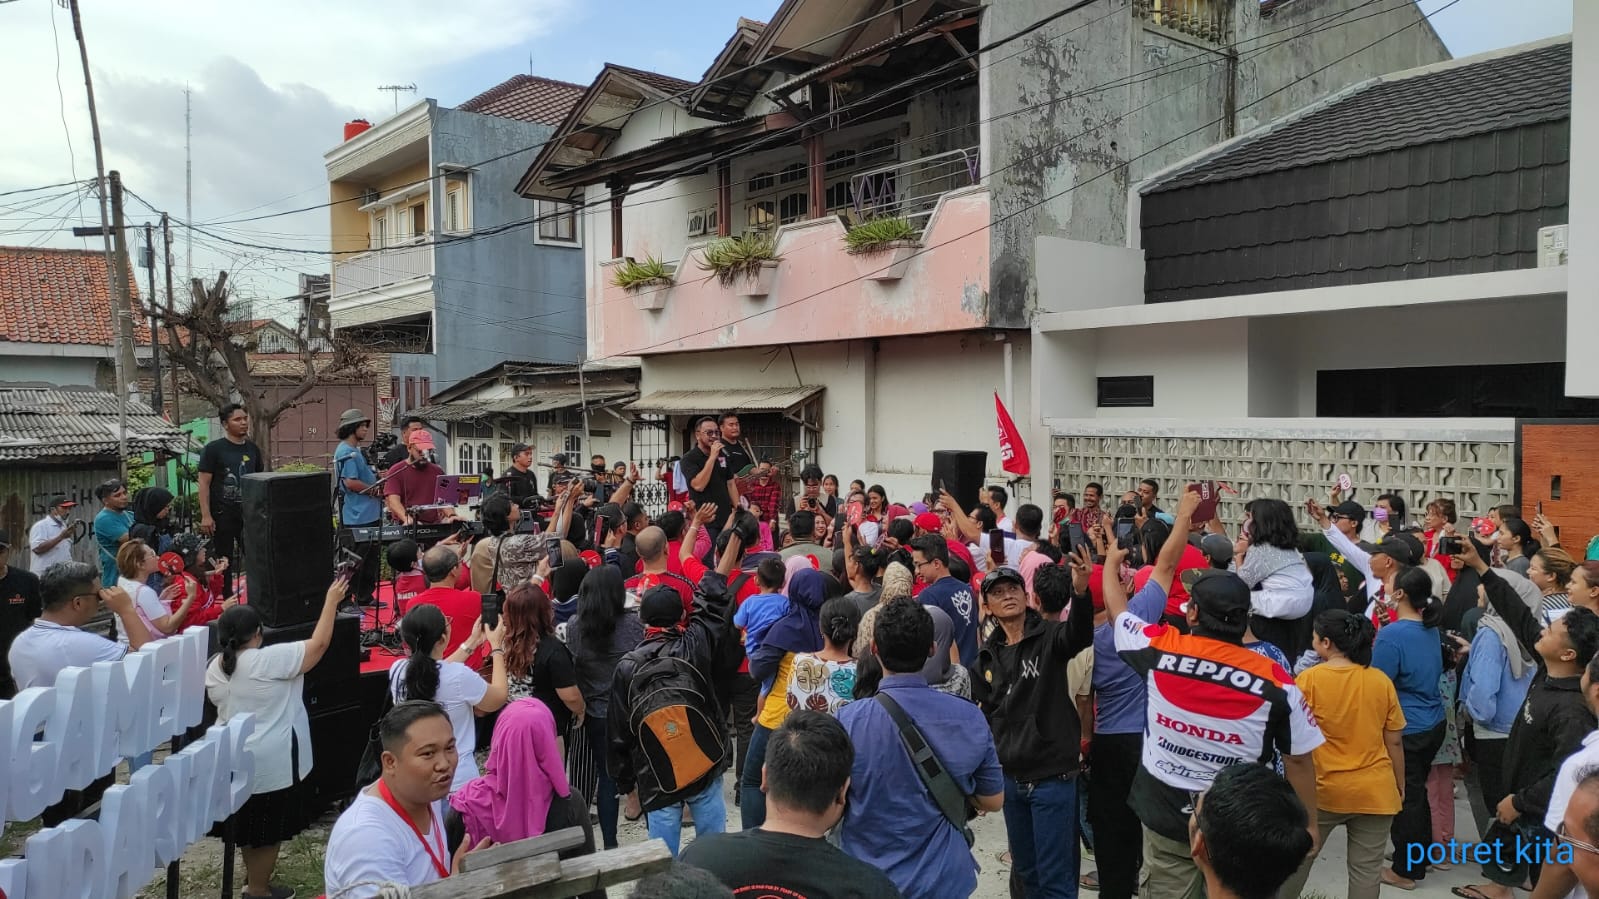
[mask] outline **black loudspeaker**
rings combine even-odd
[[[242,541],[247,568],[248,603],[260,612],[265,625],[280,627],[314,621],[333,576],[333,535],[330,474],[323,472],[296,473],[273,472],[247,475],[242,479],[243,521]]]
[[[313,765],[309,780],[314,787],[317,810],[353,795],[355,773],[371,725],[375,719],[375,708],[369,713],[362,705],[360,666],[360,615],[351,614],[336,617],[332,641],[323,659],[306,674],[303,698],[309,719]],[[263,628],[263,645],[309,639],[315,622],[284,627]]]
[[[931,491],[936,495],[940,489],[947,490],[964,510],[969,512],[976,507],[979,501],[979,494],[984,482],[987,455],[985,451],[942,450],[933,452]]]

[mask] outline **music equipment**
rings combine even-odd
[[[333,638],[323,658],[305,676],[303,698],[309,720],[313,767],[309,779],[314,789],[317,809],[353,795],[355,773],[370,728],[376,717],[377,707],[364,702],[363,683],[360,672],[360,614],[341,614],[335,620]],[[314,629],[314,622],[282,627],[263,627],[263,644],[268,645],[308,639]]]
[[[486,532],[483,522],[470,521],[406,526],[398,523],[390,524],[352,527],[341,529],[348,532],[351,542],[358,544],[378,542],[387,543],[409,538],[421,543],[440,540],[463,530],[473,537],[483,536]]]
[[[271,472],[245,475],[241,482],[244,518],[242,533],[249,603],[261,613],[264,624],[279,627],[314,621],[330,583],[333,569],[333,534],[330,473],[324,472]]]
[[[987,453],[983,451],[949,450],[941,450],[933,452],[931,487],[935,497],[940,489],[947,490],[963,510],[970,511],[977,506],[985,474]]]
[[[468,505],[471,500],[480,498],[483,490],[484,478],[480,475],[440,475],[437,481],[435,503],[450,506]]]

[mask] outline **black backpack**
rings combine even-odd
[[[641,662],[634,670],[629,690],[627,719],[630,732],[637,740],[645,761],[663,793],[675,792],[689,787],[721,764],[727,754],[722,732],[717,722],[719,708],[713,689],[703,674],[691,662],[664,654],[657,654]]]

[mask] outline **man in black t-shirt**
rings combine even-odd
[[[413,415],[405,418],[402,424],[402,431],[396,444],[380,459],[378,467],[379,474],[393,466],[409,458],[409,444],[411,433],[418,428],[426,428],[426,423],[422,418]]]
[[[12,698],[16,692],[16,685],[11,675],[8,656],[11,643],[17,635],[28,628],[41,613],[41,599],[38,576],[22,568],[8,565],[11,539],[7,531],[0,529],[0,700]]]
[[[718,518],[705,528],[713,543],[730,515],[736,510],[739,497],[737,484],[733,480],[735,473],[724,453],[725,447],[721,440],[719,427],[714,417],[705,416],[696,423],[696,446],[682,457],[680,464],[684,477],[688,480],[690,498],[697,505],[716,504]]]
[[[740,420],[736,413],[728,412],[722,414],[719,419],[720,436],[724,444],[723,455],[728,459],[728,467],[736,477],[747,468],[754,469],[755,459],[752,447],[742,436]]]
[[[766,819],[760,827],[731,834],[708,834],[695,840],[680,855],[682,863],[710,871],[738,896],[778,895],[795,899],[899,899],[901,893],[883,872],[827,843],[826,833],[842,819],[855,753],[848,735],[835,718],[820,712],[798,708],[769,736],[761,785],[766,795]]]
[[[539,495],[537,474],[532,469],[533,447],[524,443],[517,443],[511,448],[512,464],[505,472],[502,479],[505,483],[505,489],[512,501],[522,508],[532,508],[531,500]]]
[[[201,514],[200,532],[212,537],[211,558],[228,558],[230,563],[224,574],[224,595],[232,595],[235,575],[243,568],[240,539],[243,525],[242,500],[242,480],[246,475],[263,471],[265,460],[260,448],[249,439],[250,421],[248,414],[240,404],[227,404],[218,412],[225,436],[207,444],[202,451],[198,465],[199,488],[198,492]]]

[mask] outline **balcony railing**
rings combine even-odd
[[[371,295],[381,290],[431,276],[433,272],[433,248],[431,240],[411,245],[384,247],[334,262],[332,296],[335,301],[347,297],[357,302],[362,295]]]
[[[874,169],[855,175],[852,180],[854,218],[859,221],[886,216],[904,217],[923,228],[941,196],[950,191],[977,184],[980,178],[979,148],[974,146],[930,155]]]
[[[1209,42],[1218,43],[1224,41],[1227,31],[1226,13],[1228,5],[1220,0],[1134,0],[1133,7],[1136,16],[1150,22]]]

